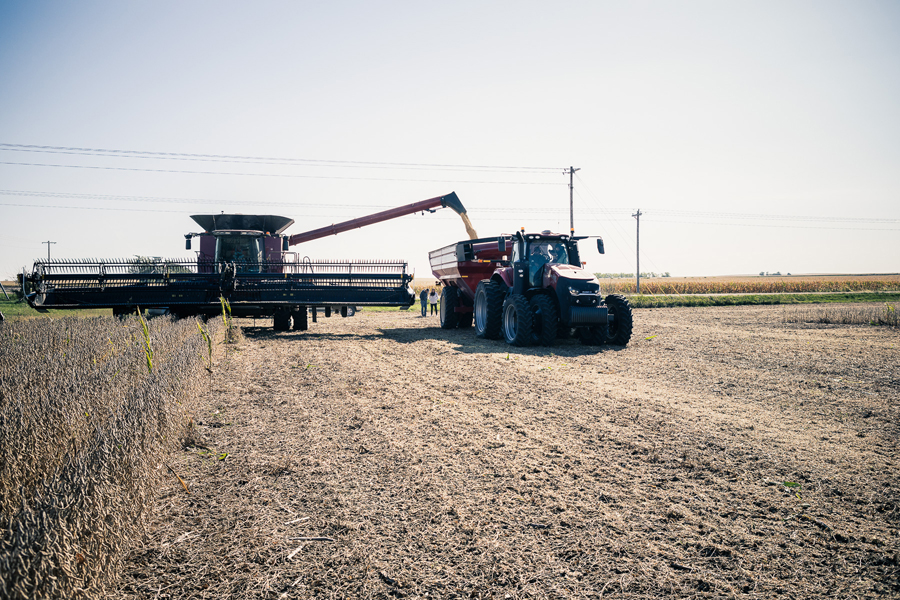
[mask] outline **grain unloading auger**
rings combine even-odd
[[[355,306],[411,306],[415,300],[410,284],[412,277],[404,261],[341,261],[311,260],[289,250],[291,246],[411,214],[447,207],[462,215],[466,212],[456,194],[452,193],[294,235],[284,233],[295,221],[282,216],[228,214],[191,216],[204,232],[186,234],[186,249],[191,249],[193,237],[199,240],[196,260],[147,258],[109,260],[87,259],[37,260],[30,274],[23,272],[21,279],[25,299],[35,309],[111,308],[115,314],[124,315],[141,309],[163,309],[176,316],[211,315],[221,312],[221,298],[228,299],[233,317],[273,317],[275,330],[308,329],[308,309],[324,308],[327,317],[333,310],[345,316]]]

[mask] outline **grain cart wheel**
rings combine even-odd
[[[533,331],[536,342],[544,346],[549,346],[553,344],[558,334],[558,329],[559,317],[557,308],[552,298],[544,294],[539,294],[530,299],[530,304],[533,316]]]
[[[459,303],[458,291],[456,287],[445,286],[442,291],[439,310],[440,326],[444,329],[452,329],[457,327],[459,323],[459,313],[455,313],[455,309]]]
[[[608,307],[609,313],[615,318],[609,323],[608,330],[608,335],[606,341],[608,344],[624,346],[628,344],[632,335],[633,323],[632,310],[626,298],[622,295],[614,294],[606,297],[605,301]]]
[[[283,309],[277,309],[274,314],[273,329],[276,331],[286,331],[290,329],[291,321],[291,315],[290,311]]]
[[[533,317],[530,305],[526,297],[521,294],[511,294],[504,303],[503,316],[503,331],[506,343],[520,347],[531,345],[535,342],[533,331]]]
[[[304,331],[308,330],[309,326],[309,320],[307,307],[303,306],[305,307],[301,307],[299,312],[295,312],[292,316],[293,324],[293,330]]]
[[[501,338],[503,302],[504,291],[497,281],[483,280],[477,285],[474,306],[474,319],[476,336],[485,339],[497,339]]]

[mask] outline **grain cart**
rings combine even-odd
[[[629,342],[632,331],[632,312],[627,300],[621,295],[601,296],[599,281],[582,267],[577,242],[585,238],[549,232],[525,233],[524,229],[513,235],[462,241],[428,253],[434,275],[443,282],[440,312],[441,326],[446,329],[471,326],[474,320],[476,336],[489,339],[504,337],[507,343],[518,346],[538,344],[549,346],[559,337],[565,337],[576,331],[582,342],[589,345],[611,344],[624,346]],[[597,246],[600,253],[604,252],[603,240],[598,237]]]
[[[193,238],[198,238],[199,246],[195,260],[145,258],[117,260],[79,259],[37,260],[30,274],[24,271],[21,278],[24,296],[32,307],[40,311],[59,308],[111,308],[114,314],[123,315],[141,309],[155,309],[179,316],[218,314],[222,309],[221,298],[228,299],[233,317],[273,317],[275,331],[290,329],[304,330],[308,328],[308,309],[324,311],[327,317],[333,312],[346,316],[358,306],[411,306],[415,299],[409,285],[412,279],[405,262],[368,260],[347,262],[309,259],[289,250],[291,246],[414,213],[448,207],[462,215],[465,211],[455,192],[450,194],[414,203],[333,225],[289,236],[283,232],[295,221],[282,216],[226,214],[192,216],[203,232],[185,234],[186,249],[191,250]]]

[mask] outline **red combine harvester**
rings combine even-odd
[[[548,232],[525,233],[524,229],[513,235],[467,240],[430,252],[429,257],[433,273],[443,284],[440,312],[441,326],[446,329],[471,326],[474,320],[476,336],[489,339],[504,337],[507,343],[518,346],[539,344],[549,346],[559,337],[567,337],[575,330],[583,343],[590,345],[612,344],[624,346],[630,341],[632,330],[632,312],[627,300],[621,295],[601,296],[599,281],[582,267],[577,241],[586,238]],[[598,252],[604,253],[603,240],[597,238]]]
[[[411,306],[415,299],[409,285],[413,277],[407,273],[407,263],[369,260],[348,262],[313,260],[290,251],[291,246],[414,213],[447,207],[462,215],[466,212],[455,192],[337,224],[289,236],[283,232],[295,221],[282,216],[226,214],[192,216],[203,232],[186,234],[186,249],[191,249],[192,238],[199,238],[199,249],[196,260],[171,259],[71,260],[36,261],[31,273],[23,273],[21,279],[25,299],[35,309],[111,308],[117,316],[132,313],[139,309],[159,309],[178,316],[213,315],[221,311],[221,298],[227,299],[235,317],[273,317],[275,330],[308,329],[308,309],[324,308],[327,317],[333,310],[345,316],[357,306]]]

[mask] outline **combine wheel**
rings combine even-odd
[[[452,329],[457,327],[459,323],[459,313],[454,312],[459,303],[458,290],[456,287],[445,286],[442,291],[440,305],[439,309],[440,325],[443,329]]]
[[[632,310],[626,298],[621,295],[615,294],[613,295],[608,295],[605,300],[610,314],[615,318],[609,323],[606,343],[610,344],[623,346],[627,345],[631,338],[633,326]]]
[[[274,314],[274,318],[273,329],[276,331],[287,331],[290,329],[291,321],[291,312],[283,309],[278,309]]]
[[[477,285],[474,306],[474,316],[475,332],[477,337],[487,339],[497,339],[501,338],[504,290],[497,281],[484,280]]]
[[[503,331],[506,343],[520,347],[531,345],[535,342],[533,331],[533,315],[527,298],[521,294],[511,294],[504,303],[503,316]]]
[[[549,346],[553,344],[558,334],[558,329],[559,317],[557,308],[552,298],[544,294],[538,294],[530,299],[530,304],[533,316],[533,329],[535,341],[544,346]]]
[[[308,329],[308,314],[306,306],[301,306],[298,311],[292,312],[293,326],[293,330],[304,331]]]

